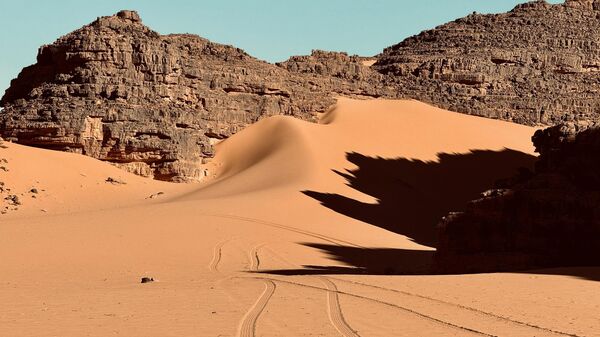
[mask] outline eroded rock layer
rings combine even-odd
[[[310,120],[333,104],[337,95],[367,98],[415,98],[450,110],[527,124],[550,125],[565,121],[592,121],[600,118],[600,0],[568,0],[563,4],[550,5],[544,1],[534,1],[517,6],[510,13],[485,15],[473,14],[412,37],[384,50],[369,68],[371,59],[336,52],[314,51],[311,55],[294,57],[275,65],[253,58],[238,48],[217,44],[192,34],[160,35],[143,25],[136,12],[126,11],[96,21],[59,39],[54,43],[40,48],[37,63],[24,69],[12,83],[0,102],[0,137],[24,144],[81,153],[114,163],[138,174],[171,181],[199,180],[205,175],[200,163],[213,155],[213,144],[265,116],[284,114]]]
[[[253,58],[240,49],[214,43],[194,35],[161,35],[144,26],[136,12],[122,11],[113,16],[99,18],[94,22],[59,39],[54,43],[40,48],[36,64],[24,69],[13,82],[0,102],[4,109],[0,116],[1,135],[8,140],[35,146],[81,153],[116,164],[139,174],[165,180],[180,181],[201,179],[205,173],[199,165],[203,159],[213,155],[213,144],[263,117],[281,114],[311,120],[334,103],[332,96],[338,93],[377,95],[368,85],[359,86],[346,78],[289,72],[285,69]],[[353,70],[361,74],[360,65],[348,64]]]
[[[544,1],[535,1],[519,5],[508,13],[486,15],[474,14],[420,33],[384,50],[373,67],[397,84],[399,93],[454,111],[502,119],[530,125],[539,124],[551,125],[566,119],[581,119],[596,118],[600,113],[600,0],[568,0],[563,4],[549,4]]]

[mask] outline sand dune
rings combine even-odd
[[[0,171],[0,179],[23,203],[0,217],[0,336],[193,336],[458,336],[477,335],[516,336],[599,335],[600,325],[596,315],[600,298],[599,272],[590,268],[513,273],[469,275],[414,275],[427,271],[428,257],[435,246],[433,225],[447,211],[462,209],[467,201],[535,160],[530,139],[533,128],[444,111],[415,101],[360,101],[340,99],[336,108],[323,115],[319,125],[281,116],[264,119],[218,145],[215,161],[216,179],[201,185],[178,185],[139,178],[89,158],[8,144],[0,153],[9,171]],[[153,277],[157,282],[139,284],[142,276]],[[105,182],[108,176],[127,184]],[[40,189],[32,199],[31,188]]]

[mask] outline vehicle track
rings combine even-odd
[[[248,311],[244,316],[238,328],[238,337],[254,337],[256,330],[256,322],[268,303],[269,300],[275,291],[277,285],[272,281],[267,279],[263,279],[264,284],[265,288],[263,292],[258,299],[254,304]]]
[[[319,277],[308,277],[312,279],[319,279],[326,287],[329,291],[327,291],[327,300],[328,308],[327,308],[329,319],[334,328],[344,337],[360,337],[360,335],[349,326],[345,319],[339,302],[337,286],[326,277],[324,275]],[[251,270],[257,270],[259,265],[260,260],[258,254],[258,249],[263,248],[272,252],[270,253],[279,260],[290,266],[294,266],[294,265],[271,249],[265,244],[261,244],[252,249],[250,257],[256,257],[256,263],[250,264],[256,266],[256,268]]]
[[[321,276],[321,281],[328,282],[323,280],[334,280],[353,284],[362,286],[375,288],[381,290],[388,291],[429,301],[444,305],[451,306],[460,309],[466,310],[479,315],[485,316],[492,319],[524,327],[546,332],[556,335],[575,337],[584,337],[576,334],[548,328],[534,324],[521,321],[475,308],[442,300],[427,296],[400,290],[393,289],[372,285],[360,282],[347,280],[338,278]],[[278,255],[281,260],[291,266],[294,265],[282,257]],[[336,290],[332,290],[335,292],[338,290],[336,286]]]
[[[343,291],[336,290],[337,295],[341,294],[346,295],[351,297],[376,303],[397,309],[444,326],[448,328],[456,329],[482,336],[494,337],[498,337],[498,336],[490,334],[467,327],[442,320],[417,311],[413,309],[396,304],[377,299],[372,298]],[[276,283],[278,282],[297,286],[307,288],[328,292],[333,291],[326,288],[294,282],[286,280],[262,277],[244,277],[247,278],[251,278],[265,280],[269,280]]]
[[[214,272],[218,272],[218,266],[221,260],[222,254],[222,249],[223,245],[232,240],[225,240],[217,243],[214,248],[213,253],[213,257],[208,266],[209,271]]]
[[[360,337],[360,335],[349,326],[344,317],[339,301],[338,294],[338,290],[335,284],[326,277],[318,277],[326,287],[328,289],[327,294],[328,310],[329,318],[333,326],[337,329],[339,333],[345,337]]]
[[[309,231],[299,229],[294,227],[281,224],[274,222],[253,218],[234,215],[229,214],[213,213],[204,212],[200,215],[209,216],[223,218],[227,218],[231,219],[260,224],[293,232],[322,240],[339,246],[348,245],[359,248],[365,248],[361,246],[347,241],[338,239],[317,233]]]
[[[475,308],[430,297],[401,290],[393,289],[354,281],[331,277],[330,279],[366,287],[374,288],[380,290],[392,292],[425,300],[465,310],[495,319],[526,327],[544,331],[549,333],[566,336],[577,337],[583,337],[576,334],[560,331],[521,321]]]
[[[518,325],[535,329],[549,333],[565,336],[578,337],[583,337],[576,334],[563,332],[529,323],[516,320],[503,316],[466,306],[441,300],[426,296],[367,284],[335,278],[330,278],[335,280],[352,283],[360,285],[398,293],[408,296],[416,297],[466,310],[489,317]],[[340,291],[327,288],[325,289],[295,282],[264,278],[258,278],[261,279],[287,283],[305,287],[318,289],[332,293],[339,294],[343,294],[357,298],[372,301],[408,312],[418,316],[435,322],[481,335],[488,336],[496,336],[487,333],[442,320],[407,307],[372,298],[365,296]],[[291,231],[338,245],[350,245],[354,247],[363,248],[353,243],[337,239],[316,233],[307,231],[273,222],[247,217],[233,215],[214,213],[202,213],[203,215],[217,217],[226,218],[255,223]],[[260,262],[257,251],[262,245],[253,249],[250,254],[251,265],[250,270],[258,270]],[[344,320],[344,325],[355,335],[346,335],[349,336],[356,336],[356,332],[351,329]],[[332,321],[335,327],[339,330],[338,326]],[[341,318],[344,318],[340,311]],[[321,280],[326,279],[324,276]],[[341,330],[340,333],[345,334]]]
[[[267,244],[263,243],[252,248],[249,254],[250,265],[249,267],[250,271],[258,271],[260,266],[260,259],[258,254],[258,250]]]

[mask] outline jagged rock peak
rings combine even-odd
[[[141,25],[142,23],[141,17],[139,15],[136,11],[128,10],[122,10],[111,16],[105,16],[97,18],[91,25],[102,25],[109,22],[116,22],[127,23],[132,24],[132,23]]]
[[[110,16],[98,17],[95,21],[88,25],[83,27],[82,30],[89,29],[96,29],[109,28],[118,32],[139,31],[146,33],[154,37],[159,37],[159,34],[153,31],[142,23],[142,21],[139,15],[136,11],[128,10],[122,10],[115,14]]]
[[[548,3],[544,0],[535,0],[533,1],[532,1],[516,5],[512,12],[516,11],[527,10],[544,10],[549,8],[554,5]]]
[[[136,11],[126,10],[121,10],[115,15],[118,17],[125,19],[130,20],[134,22],[141,22],[141,19],[139,15]]]

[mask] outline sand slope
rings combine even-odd
[[[288,117],[274,117],[263,120],[218,145],[216,161],[217,179],[201,186],[170,184],[138,178],[86,157],[29,148],[11,144],[0,155],[8,159],[8,172],[0,172],[0,180],[21,196],[24,204],[0,217],[0,336],[310,336],[452,336],[483,335],[510,336],[599,335],[600,323],[597,318],[600,289],[596,270],[590,268],[516,273],[469,275],[383,275],[390,272],[408,274],[426,269],[428,253],[436,246],[432,228],[440,214],[463,207],[466,201],[523,166],[532,165],[531,128],[448,112],[414,101],[358,101],[341,99],[336,108],[322,116],[322,124],[311,124]],[[141,276],[153,276],[158,282],[139,284]],[[45,190],[32,198],[28,191],[33,187]],[[106,183],[106,177],[113,177],[127,184]]]

